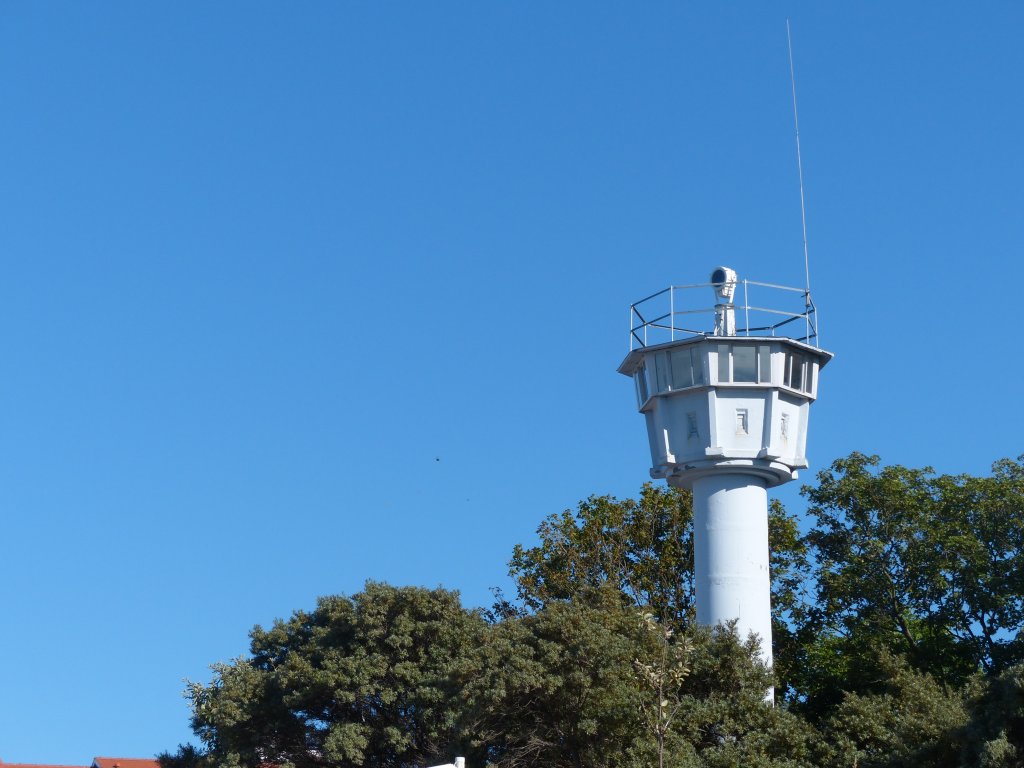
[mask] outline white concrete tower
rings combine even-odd
[[[694,509],[694,554],[697,621],[712,626],[735,619],[742,640],[750,633],[760,636],[762,658],[770,667],[772,660],[767,489],[795,479],[799,469],[807,466],[805,454],[809,408],[817,393],[819,371],[833,356],[817,346],[817,314],[806,290],[737,279],[735,271],[721,266],[712,271],[710,284],[671,287],[630,306],[630,351],[618,371],[635,379],[639,410],[645,416],[652,459],[651,477],[666,479],[670,485],[692,490]],[[714,314],[714,331],[708,332],[685,327],[702,314]],[[717,300],[714,307],[693,308],[695,294],[704,292],[713,288]],[[742,289],[742,304],[733,303],[737,289]],[[751,294],[756,292],[759,306],[751,306]]]

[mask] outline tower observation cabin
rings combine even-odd
[[[807,290],[739,279],[731,268],[715,267],[708,283],[669,287],[630,306],[629,352],[617,370],[635,381],[637,404],[646,421],[651,460],[651,476],[693,491],[695,581],[698,622],[712,626],[734,620],[743,639],[749,631],[760,636],[762,659],[771,664],[771,617],[768,554],[767,489],[794,479],[805,466],[809,408],[817,396],[820,371],[833,355],[818,346],[817,312]],[[712,307],[702,300],[713,291],[716,300]]]

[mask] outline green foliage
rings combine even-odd
[[[805,488],[812,528],[802,537],[796,519],[775,502],[769,511],[775,668],[762,668],[754,640],[743,642],[730,627],[706,628],[694,626],[692,511],[689,493],[645,485],[636,501],[596,496],[542,522],[536,547],[516,547],[509,567],[517,585],[517,604],[502,601],[488,614],[463,609],[456,593],[371,583],[353,597],[322,597],[315,609],[251,632],[251,656],[215,666],[211,683],[188,685],[193,727],[204,746],[159,756],[162,768],[254,768],[271,763],[282,768],[413,768],[465,755],[471,768],[651,768],[812,768],[818,766],[1024,768],[1024,525],[1024,469],[1019,460],[997,462],[990,476],[938,475],[926,468],[881,467],[877,458],[854,453],[819,474],[817,486]],[[773,684],[784,693],[781,707],[766,706],[765,693]]]
[[[769,510],[769,533],[774,674],[783,698],[793,691],[807,665],[807,648],[811,645],[806,594],[811,578],[811,565],[809,559],[809,546],[801,535],[796,517],[787,513],[779,500],[772,500]]]
[[[493,765],[508,768],[542,765],[553,768],[577,766],[608,767],[622,765],[621,756],[645,737],[634,702],[635,683],[631,663],[637,652],[635,619],[618,604],[598,606],[585,603],[553,602],[534,614],[496,624],[481,650],[479,675],[465,691],[476,717],[471,725],[477,744],[486,746]]]
[[[823,763],[836,766],[858,766],[862,768],[941,768],[956,765],[960,752],[960,730],[967,721],[965,690],[945,688],[930,675],[913,669],[904,658],[894,657],[883,651],[877,659],[875,675],[876,692],[868,694],[847,694],[822,727],[829,747]]]
[[[595,495],[580,503],[575,512],[569,510],[547,517],[538,528],[539,545],[529,549],[517,544],[508,568],[516,581],[518,598],[528,609],[535,610],[554,600],[581,600],[597,591],[612,591],[627,605],[649,612],[659,620],[681,627],[691,622],[695,616],[693,577],[693,523],[692,496],[688,491],[646,483],[637,500]],[[769,511],[773,607],[775,623],[785,634],[792,612],[803,609],[799,594],[808,571],[807,546],[800,536],[796,518],[786,512],[780,503],[773,502]]]
[[[459,699],[463,679],[471,670],[471,655],[487,625],[478,615],[463,610],[455,593],[370,583],[355,597],[323,597],[313,612],[296,612],[288,622],[277,621],[269,631],[256,626],[251,633],[251,658],[214,666],[214,680],[208,685],[190,684],[187,693],[193,707],[193,728],[218,765],[260,766],[268,762],[300,768],[323,765],[401,767],[426,764],[460,747],[459,710],[450,703]]]
[[[211,760],[207,754],[192,744],[179,744],[176,753],[164,752],[159,753],[156,758],[161,768],[203,768],[210,764]]]
[[[614,602],[603,605],[568,601],[550,603],[533,614],[502,623],[490,637],[478,681],[470,687],[474,709],[485,721],[473,723],[496,768],[521,768],[540,765],[550,768],[648,768],[652,765],[684,767],[759,765],[774,768],[811,766],[817,733],[793,714],[765,705],[765,693],[773,678],[759,663],[755,643],[740,644],[733,632],[693,627],[682,633],[667,633],[664,626]]]
[[[733,632],[698,627],[690,631],[693,650],[690,656],[690,670],[683,687],[683,695],[671,743],[674,755],[687,756],[679,765],[730,768],[755,765],[770,768],[805,768],[811,766],[817,737],[815,731],[788,711],[765,704],[765,693],[773,681],[772,676],[759,661],[756,642],[740,643]],[[677,764],[669,760],[666,765]]]
[[[982,692],[971,701],[970,720],[964,731],[963,740],[962,765],[983,768],[1019,768],[1024,765],[1024,665],[1014,665],[988,680]]]
[[[691,671],[691,656],[694,650],[691,638],[677,634],[673,628],[666,623],[658,623],[652,613],[640,613],[639,625],[654,647],[654,651],[645,659],[635,658],[633,663],[640,685],[639,708],[649,731],[654,734],[657,744],[659,766],[664,766],[666,737],[670,732],[674,721],[683,705],[682,693],[685,682]]]
[[[571,600],[609,587],[622,597],[624,604],[645,608],[660,618],[687,621],[694,616],[693,589],[692,503],[689,492],[645,484],[638,499],[619,500],[609,496],[593,496],[579,504],[575,514],[569,510],[547,517],[538,528],[539,545],[531,548],[516,545],[509,568],[517,584],[518,597],[527,608],[535,611],[553,600]]]
[[[842,690],[869,691],[879,648],[907,658],[914,667],[956,687],[962,685],[979,670],[994,671],[1021,660],[1024,648],[1018,634],[1024,617],[1024,530],[1018,523],[1024,513],[1024,466],[1008,459],[995,464],[992,477],[936,475],[929,469],[909,469],[898,466],[878,468],[878,458],[854,453],[819,474],[817,487],[805,487],[815,525],[806,538],[817,564],[814,574],[816,598],[800,618],[808,663],[797,684],[819,713],[837,704]]]

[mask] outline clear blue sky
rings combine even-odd
[[[1024,453],[1020,392],[1024,363],[1017,331],[1024,245],[1024,6],[1018,3],[629,3],[465,2],[143,3],[9,2],[0,5],[0,617],[0,758],[8,762],[83,762],[98,754],[149,756],[189,738],[182,678],[208,680],[208,664],[245,653],[248,628],[312,605],[319,594],[357,592],[367,578],[460,589],[468,605],[487,605],[515,542],[531,542],[539,520],[593,493],[634,494],[647,477],[649,455],[629,380],[619,376],[629,303],[669,284],[699,282],[720,262],[749,278],[800,285],[804,273],[784,22],[792,18],[807,191],[812,281],[827,347],[838,355],[822,377],[809,446],[814,471],[854,449],[945,471],[985,472],[994,459]],[[803,507],[794,485],[780,494],[794,510]]]

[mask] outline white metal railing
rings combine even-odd
[[[737,287],[742,287],[742,300],[726,306],[736,313],[736,336],[774,336],[794,339],[820,348],[817,310],[806,289],[742,279],[736,281]],[[708,306],[699,299],[696,289],[714,289],[716,284],[705,283],[667,287],[629,306],[629,350],[677,340],[692,336],[713,335],[716,314],[723,305]],[[701,314],[710,317],[709,328],[697,328]],[[752,292],[760,300],[762,292],[768,296],[755,305],[750,302]]]

